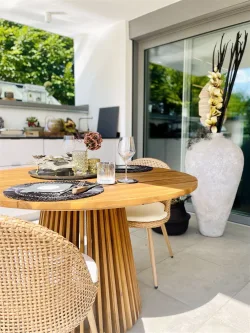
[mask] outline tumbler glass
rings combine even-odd
[[[101,162],[97,163],[97,182],[100,184],[114,184],[115,182],[115,163],[111,162]]]

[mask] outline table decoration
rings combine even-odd
[[[226,118],[226,112],[240,64],[244,54],[248,36],[246,31],[243,40],[241,40],[242,34],[238,31],[234,44],[232,42],[229,57],[229,63],[223,66],[226,56],[229,44],[223,42],[224,34],[221,39],[219,49],[216,54],[217,44],[214,48],[212,58],[212,71],[208,73],[209,82],[203,89],[201,96],[203,100],[199,107],[199,113],[202,119],[202,123],[206,128],[193,140],[189,144],[189,148],[186,155],[186,171],[198,178],[198,189],[192,193],[192,200],[197,217],[200,232],[205,236],[218,237],[223,235],[236,195],[243,169],[244,161],[244,157],[241,149],[230,140],[224,137],[222,132],[222,128]],[[207,97],[208,109],[208,113],[204,116],[204,110],[207,112],[204,101]],[[222,73],[223,68],[227,68],[227,74]]]
[[[78,175],[80,176],[86,174],[88,169],[88,165],[87,150],[76,150],[72,152],[72,168],[76,176]]]
[[[101,148],[102,139],[101,135],[97,132],[89,132],[85,134],[84,139],[84,143],[86,147],[86,149],[81,151],[80,150],[72,152],[73,165],[74,165],[73,169],[75,173],[75,175],[82,175],[87,173],[88,169],[88,150],[93,150],[91,151],[97,150]]]
[[[72,190],[75,186],[76,189],[79,185],[79,181],[73,181],[69,183],[57,181],[58,182],[53,182],[29,183],[14,186],[7,189],[3,192],[5,196],[9,198],[27,201],[40,202],[63,201],[73,200],[85,198],[101,194],[104,190],[102,186],[98,184],[94,184],[90,182],[86,182],[86,185],[96,185],[87,191],[74,194],[73,195]],[[67,184],[68,188],[64,191],[56,192],[28,192],[28,190],[31,186],[34,187],[34,185],[38,186],[38,185],[43,187],[47,185],[52,187],[61,184]]]
[[[94,173],[97,174],[97,163],[101,161],[100,160],[99,158],[90,158],[92,159],[88,159],[88,170],[90,173]]]

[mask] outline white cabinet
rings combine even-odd
[[[48,155],[60,155],[65,154],[63,147],[63,139],[0,139],[0,167],[11,166],[34,164],[32,159],[32,155],[39,155],[43,154]],[[88,151],[88,158],[99,158],[103,161],[110,161],[115,162],[118,164],[123,164],[118,154],[118,139],[104,139],[102,143],[102,147],[96,151]],[[81,150],[85,148],[84,142],[77,140],[75,150]]]
[[[44,154],[47,155],[59,156],[60,155],[65,154],[63,147],[63,140],[61,139],[45,139],[43,140],[44,144]]]
[[[0,166],[14,166],[31,164],[33,163],[32,159],[32,155],[43,154],[43,140],[31,139],[4,139],[0,141]]]

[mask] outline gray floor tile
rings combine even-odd
[[[229,239],[238,240],[245,243],[250,244],[250,226],[247,226],[231,222],[228,222],[226,228],[225,232],[223,236],[225,238]]]
[[[226,296],[233,296],[243,288],[249,281],[250,277],[248,268],[242,269],[240,270],[230,266],[228,267],[224,267],[204,260],[184,252],[179,252],[174,259],[169,260],[165,260],[157,265],[157,270],[159,286],[160,291],[179,300],[192,307],[201,306],[210,301],[219,294],[223,294]],[[152,284],[151,270],[148,269],[138,274],[139,280],[144,283],[150,285]]]
[[[210,238],[206,237],[203,241],[196,244],[186,249],[185,252],[194,256],[196,256],[207,261],[215,263],[219,265],[227,266],[238,265],[250,265],[250,255],[249,257],[250,249],[250,243],[248,244],[244,242],[238,240],[228,239],[224,237],[214,238]]]

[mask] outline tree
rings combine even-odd
[[[181,114],[182,105],[183,73],[177,70],[154,63],[149,63],[150,85],[150,102],[156,104],[163,103],[166,111],[173,109]]]
[[[74,72],[73,63],[74,57],[73,40],[70,38],[51,33],[5,20],[0,20],[0,80],[18,83],[29,84],[44,85],[46,82],[51,94],[63,104],[74,105]]]

